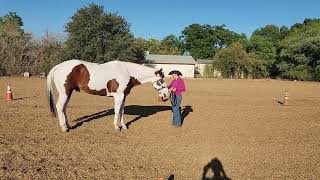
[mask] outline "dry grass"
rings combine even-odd
[[[232,179],[320,179],[320,84],[316,83],[257,80],[186,80],[188,91],[183,97],[182,106],[191,106],[185,109],[186,116],[183,126],[175,129],[171,125],[171,114],[169,103],[158,103],[156,93],[151,86],[147,84],[134,88],[127,100],[127,110],[126,121],[131,122],[128,130],[116,133],[112,125],[113,118],[112,111],[102,112],[107,109],[112,109],[113,103],[111,98],[89,95],[82,93],[74,93],[71,99],[68,110],[69,120],[76,128],[67,133],[62,133],[58,124],[58,120],[51,117],[47,103],[45,80],[33,78],[28,79],[16,78],[0,78],[1,95],[5,93],[7,81],[11,83],[15,100],[11,102],[5,102],[1,97],[0,102],[0,175],[1,179],[167,179],[170,175],[174,175],[175,179],[201,179],[204,167],[215,157],[220,161],[227,176]],[[283,107],[275,101],[282,100],[286,90],[289,90],[289,107]],[[191,108],[193,112],[187,113]]]

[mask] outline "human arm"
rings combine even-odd
[[[173,81],[166,87],[169,89],[171,89],[173,85]]]

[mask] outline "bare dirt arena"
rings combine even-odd
[[[69,116],[69,121],[73,127],[68,133],[63,133],[60,129],[58,120],[52,117],[47,104],[46,87],[45,79],[32,78],[28,79],[18,78],[0,78],[1,95],[0,106],[0,179],[167,179],[171,176],[175,179],[202,179],[204,171],[208,171],[205,177],[217,180],[225,172],[225,179],[320,179],[320,84],[308,82],[291,82],[271,80],[186,80],[188,90],[184,95],[182,102],[184,121],[182,128],[172,128],[171,119],[172,114],[169,101],[164,103],[157,102],[157,94],[149,83],[134,88],[127,99],[125,120],[129,126],[128,130],[116,132],[113,126],[113,98],[95,96],[76,92],[72,95],[67,112]],[[11,102],[4,102],[3,96],[10,81],[15,100]],[[282,100],[287,89],[289,93],[289,107],[282,107],[276,100]]]

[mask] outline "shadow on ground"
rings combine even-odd
[[[181,112],[181,122],[182,120],[181,124],[183,124],[185,119],[190,113],[191,112],[193,112],[192,106],[188,105],[186,107],[185,105]]]
[[[231,180],[226,174],[223,168],[222,164],[219,159],[215,158],[214,157],[205,167],[204,165],[203,171],[202,180]],[[208,175],[210,172],[211,169],[211,174],[213,174],[213,175],[208,177]]]
[[[25,97],[13,98],[13,101],[20,100],[22,100],[36,97],[38,96],[27,96]]]
[[[126,124],[128,127],[133,123],[139,120],[143,117],[147,117],[163,111],[171,110],[171,106],[148,106],[134,105],[130,105],[125,107],[125,111],[124,113],[128,115],[136,115],[137,117],[130,121]],[[76,123],[76,124],[72,126],[71,130],[81,126],[84,123],[89,122],[93,120],[99,119],[103,117],[104,117],[115,114],[114,113],[114,109],[113,108],[111,109],[102,111],[89,115],[84,116],[79,118],[73,121]],[[186,110],[186,115],[188,114]]]

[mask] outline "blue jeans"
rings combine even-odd
[[[176,96],[176,97],[173,104],[175,105],[172,106],[173,114],[173,126],[177,127],[181,126],[182,121],[181,120],[181,115],[180,106],[182,98],[182,96]]]

